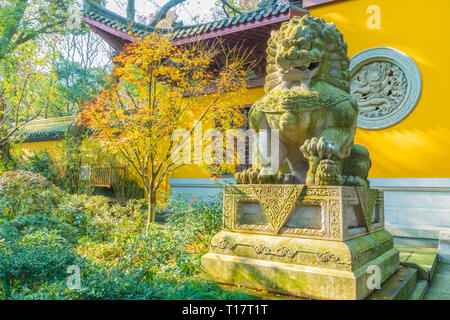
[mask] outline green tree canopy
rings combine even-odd
[[[0,3],[0,60],[5,59],[7,55],[15,51],[20,45],[32,40],[37,39],[40,35],[64,32],[71,26],[75,26],[80,19],[79,11],[75,4],[75,0],[2,0]]]

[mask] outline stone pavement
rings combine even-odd
[[[424,300],[450,300],[450,264],[446,264],[441,262],[438,262],[433,279],[432,280],[424,297]]]

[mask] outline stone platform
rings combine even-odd
[[[224,193],[224,211],[223,230],[212,239],[210,252],[202,257],[202,265],[207,275],[216,282],[314,299],[365,299],[374,289],[368,284],[375,265],[381,282],[385,282],[399,268],[399,251],[393,247],[393,238],[384,228],[383,199],[381,192],[364,188],[293,185],[238,185],[226,187]]]
[[[432,249],[425,247],[421,247],[393,244],[400,252],[400,267],[387,281],[382,284],[381,288],[376,290],[365,299],[371,300],[405,300],[440,299],[449,300],[448,285],[450,277],[450,266],[437,262],[437,249]],[[292,295],[273,293],[263,290],[250,289],[243,287],[239,287],[240,291],[244,292],[252,298],[259,300],[309,300],[312,298],[303,298]],[[226,290],[236,290],[238,287],[231,285],[222,285],[220,286]],[[436,269],[437,279],[432,279]]]

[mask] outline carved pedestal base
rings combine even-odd
[[[388,279],[399,267],[399,254],[397,249],[393,248],[392,236],[387,231],[381,231],[344,242],[273,236],[242,234],[222,231],[212,239],[211,252],[202,257],[202,265],[208,277],[217,282],[236,285],[273,292],[317,299],[365,299],[373,290],[374,270],[372,266],[377,266],[379,271],[379,279],[381,283]]]
[[[383,198],[381,193],[375,190],[350,187],[327,187],[296,185],[239,185],[226,187],[224,194],[224,223],[223,230],[212,238],[210,252],[202,257],[202,265],[207,275],[216,282],[237,285],[279,293],[317,299],[364,299],[373,291],[377,280],[382,283],[390,277],[399,267],[399,252],[393,246],[392,236],[384,229]]]

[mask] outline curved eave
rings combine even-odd
[[[283,22],[289,20],[295,16],[302,16],[308,13],[306,10],[289,8],[288,10],[274,15],[262,16],[261,18],[234,24],[230,24],[222,27],[185,37],[174,39],[173,44],[176,45],[180,45],[201,40],[211,39],[224,36],[231,35],[238,33],[245,33],[249,31],[256,31],[256,34],[262,34],[265,36],[270,35],[271,25],[277,26]],[[98,34],[115,48],[121,50],[126,42],[131,42],[138,36],[118,29],[86,16],[83,16],[83,21],[91,27]]]
[[[25,137],[22,142],[25,143],[41,142],[46,141],[57,141],[62,140],[66,137],[67,133],[65,132],[60,132],[56,133],[49,134],[29,135],[25,135]]]
[[[237,24],[224,27],[210,31],[207,31],[203,33],[174,40],[173,43],[175,45],[181,45],[187,43],[219,37],[229,35],[240,32],[245,32],[250,30],[262,28],[269,25],[282,23],[282,22],[290,20],[293,16],[302,16],[306,14],[306,12],[289,9],[287,11],[266,17],[263,17],[257,20],[247,21]]]

